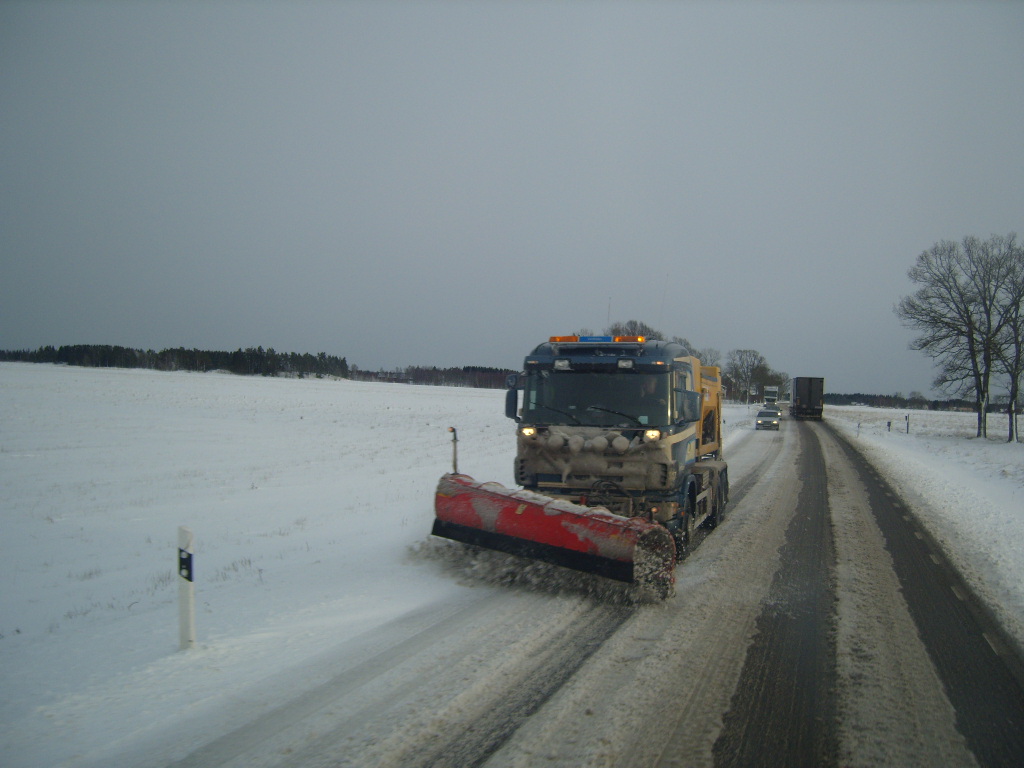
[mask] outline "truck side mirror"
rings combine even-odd
[[[688,390],[677,390],[677,400],[679,421],[683,423],[689,423],[701,421],[701,393]]]
[[[517,413],[518,407],[518,389],[513,385],[508,389],[506,394],[505,415],[518,423],[520,420]]]

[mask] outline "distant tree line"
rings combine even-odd
[[[106,345],[69,345],[60,347],[46,346],[35,350],[0,351],[0,361],[62,364],[87,367],[118,368],[141,368],[165,371],[186,371],[203,372],[221,370],[240,375],[283,376],[330,376],[366,381],[396,382],[413,384],[481,388],[504,388],[510,370],[477,366],[443,368],[433,367],[409,367],[392,371],[365,371],[349,365],[346,359],[324,353],[312,354],[283,353],[261,347],[241,349],[231,352],[180,348],[157,351]]]
[[[387,381],[422,385],[455,386],[478,388],[501,389],[505,387],[508,375],[515,372],[507,369],[473,366],[442,368],[413,366],[391,371],[363,371],[353,366],[349,376],[355,380],[374,381]]]
[[[72,345],[58,347],[48,346],[32,351],[0,351],[0,361],[13,361],[60,364],[90,367],[142,368],[166,371],[203,371],[222,370],[241,375],[298,375],[349,377],[349,367],[345,358],[328,355],[323,352],[316,354],[279,353],[272,348],[241,348],[233,352],[178,348],[153,351],[106,345]]]
[[[825,392],[824,399],[826,404],[842,406],[860,405],[883,408],[891,408],[921,410],[950,411],[973,411],[973,402],[966,399],[953,398],[942,400],[925,398],[921,393],[913,392],[907,397],[899,393],[887,395],[860,393],[845,394]]]

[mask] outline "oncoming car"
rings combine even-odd
[[[760,410],[757,415],[755,425],[755,430],[768,429],[772,429],[779,430],[780,426],[780,417],[776,412],[765,410]]]

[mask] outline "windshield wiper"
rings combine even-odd
[[[618,415],[630,419],[638,426],[643,426],[643,422],[636,416],[594,405],[591,405],[586,408],[587,411],[599,411],[615,415]]]
[[[574,414],[549,406],[541,404],[537,404],[536,408],[541,408],[555,412],[565,416],[573,420],[575,425],[580,425],[582,424],[578,418]]]

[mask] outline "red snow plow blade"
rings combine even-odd
[[[478,483],[467,475],[447,474],[440,479],[435,499],[436,517],[432,531],[434,535],[555,564],[625,582],[651,584],[667,593],[674,581],[675,548],[671,533],[661,525],[639,518],[623,518],[600,508],[590,508],[550,498],[528,491],[511,490],[497,483]]]

